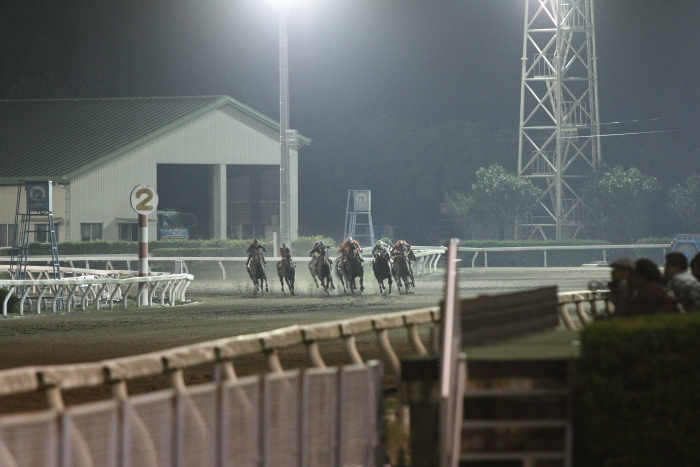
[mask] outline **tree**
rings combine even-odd
[[[683,224],[681,228],[688,229],[688,232],[700,232],[700,174],[694,173],[687,178],[684,184],[678,183],[671,187],[669,191],[669,206],[673,212]]]
[[[660,182],[654,177],[645,175],[635,167],[626,170],[619,166],[611,167],[605,166],[592,176],[585,191],[591,210],[591,233],[614,242],[633,242],[638,239],[652,234],[653,221],[661,210],[655,208],[658,204],[662,188]]]
[[[524,214],[536,204],[542,194],[542,190],[534,186],[531,181],[506,172],[504,167],[495,164],[486,168],[482,167],[476,173],[470,197],[471,209],[474,218],[483,224],[496,226],[499,240],[505,239],[505,231],[507,223],[511,221],[515,222],[518,217]]]
[[[453,190],[445,195],[445,212],[451,219],[459,235],[464,239],[472,237],[472,223],[470,217],[470,212],[472,207],[470,198],[464,194]]]

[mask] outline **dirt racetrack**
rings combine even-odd
[[[363,315],[408,310],[438,305],[444,294],[444,272],[416,277],[416,288],[409,294],[400,294],[394,289],[391,295],[380,295],[374,277],[366,277],[364,293],[357,295],[345,295],[334,292],[327,296],[314,287],[306,271],[300,267],[295,296],[281,294],[279,280],[269,281],[270,293],[256,295],[243,276],[229,280],[194,280],[187,292],[190,303],[173,307],[136,307],[108,309],[104,304],[100,310],[91,309],[35,315],[13,316],[0,320],[0,369],[32,365],[50,365],[94,361],[143,353],[233,336],[271,330],[291,325],[345,319]],[[609,268],[491,268],[461,269],[459,274],[460,296],[464,298],[484,294],[491,294],[557,284],[560,291],[585,289],[590,280],[606,281],[609,276]],[[361,351],[378,352],[372,335],[358,341]],[[236,366],[237,370],[259,371],[263,362],[259,361]],[[204,379],[209,375],[192,376],[192,383]],[[304,360],[302,352],[287,358]],[[0,400],[0,413],[9,407]]]

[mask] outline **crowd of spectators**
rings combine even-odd
[[[611,281],[609,282],[610,298],[614,311],[610,316],[633,316],[660,312],[677,313],[700,311],[700,252],[690,261],[690,271],[687,257],[682,252],[673,252],[666,255],[663,274],[657,264],[646,258],[634,260],[630,258],[621,258],[611,263]]]

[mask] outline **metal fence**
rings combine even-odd
[[[118,301],[125,309],[128,305],[130,293],[137,299],[132,303],[153,306],[157,292],[160,294],[160,306],[186,302],[186,291],[193,279],[191,274],[161,274],[144,277],[134,277],[120,278],[112,275],[107,271],[101,271],[105,274],[94,274],[58,279],[0,280],[0,287],[8,290],[2,303],[3,316],[7,318],[9,301],[15,295],[19,300],[19,314],[23,315],[26,308],[33,308],[37,314],[41,314],[42,309],[49,309],[54,313],[60,308],[68,311],[72,308],[79,307],[84,310],[87,306],[91,305],[98,309],[103,301],[111,310]]]
[[[325,467],[359,465],[380,465],[383,458],[380,443],[383,419],[381,412],[382,366],[376,363],[371,364],[289,371],[229,380],[189,387],[181,387],[119,399],[114,399],[35,413],[0,417],[0,466],[51,467],[88,466],[111,467],[123,466],[144,467],[171,466],[257,466]]]
[[[40,391],[44,393],[48,409],[37,413],[0,416],[0,465],[5,466],[191,466],[317,466],[382,465],[383,387],[384,365],[363,360],[355,344],[355,336],[374,332],[388,368],[400,379],[399,359],[389,337],[389,331],[404,329],[413,352],[427,354],[418,332],[418,325],[433,326],[439,319],[439,308],[425,309],[304,326],[295,326],[253,335],[241,336],[140,355],[85,364],[19,368],[0,372],[0,397]],[[63,401],[63,391],[109,385],[112,399],[65,408]],[[156,375],[169,375],[170,389],[130,397],[127,391],[127,381]],[[268,374],[237,378],[233,364],[238,356],[262,354],[267,358]],[[319,342],[341,339],[351,364],[327,368],[319,348]],[[283,370],[279,356],[286,348],[305,345],[311,368]],[[184,384],[184,369],[204,364],[214,365],[215,382],[190,386]]]
[[[543,267],[548,267],[548,252],[555,251],[569,251],[578,250],[593,251],[601,253],[601,261],[607,264],[607,252],[611,250],[660,250],[665,257],[666,250],[672,247],[668,244],[629,244],[627,245],[593,245],[547,246],[519,247],[485,247],[481,248],[463,247],[458,248],[458,252],[469,252],[474,253],[471,260],[471,267],[474,268],[478,256],[481,252],[483,255],[483,267],[488,267],[488,252],[518,252],[537,251],[542,253],[543,263]]]

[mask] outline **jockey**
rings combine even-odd
[[[406,256],[409,274],[411,277],[412,286],[415,287],[415,283],[412,268],[412,262],[411,257],[415,258],[412,252],[412,246],[404,240],[398,240],[391,248],[392,257],[400,256],[403,252]]]
[[[282,243],[281,247],[279,248],[280,260],[277,264],[277,268],[281,270],[282,262],[285,259],[286,255],[290,255],[290,266],[295,267],[294,263],[291,260],[291,251],[289,247],[288,247],[286,243]]]
[[[332,265],[332,261],[327,257],[326,251],[328,247],[322,240],[314,241],[313,247],[309,254],[312,258],[311,262],[315,268],[318,258],[325,255],[328,262]],[[318,254],[318,257],[315,255]]]
[[[373,262],[374,262],[377,257],[386,255],[388,252],[388,245],[387,245],[380,240],[377,240],[374,247],[372,251],[372,256],[374,257]]]
[[[348,254],[349,254],[351,249],[356,249],[358,253],[358,257],[362,263],[364,261],[360,254],[362,249],[358,242],[352,239],[349,235],[345,240],[345,241],[341,246],[338,251],[341,255],[344,263],[346,262]]]
[[[267,251],[259,242],[258,238],[254,238],[251,243],[248,247],[246,251],[248,254],[248,258],[247,265],[249,266],[253,258],[259,249],[263,252]],[[261,256],[263,264],[267,264],[263,254]]]

